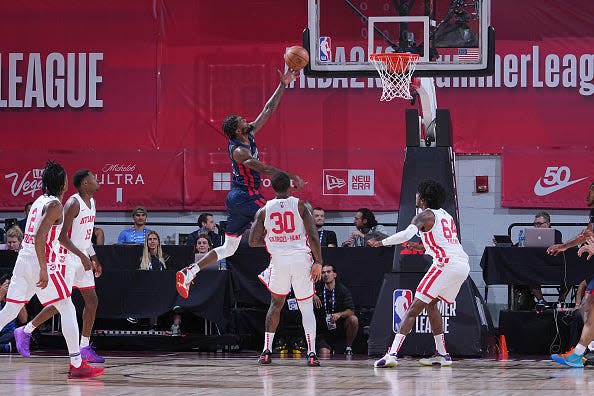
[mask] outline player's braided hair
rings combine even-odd
[[[419,183],[417,191],[418,191],[420,198],[426,202],[428,208],[434,209],[438,209],[442,207],[445,201],[445,191],[442,185],[435,180],[427,179]]]
[[[224,119],[224,120],[222,124],[222,129],[226,137],[230,139],[235,139],[236,137],[236,132],[237,130],[240,117],[237,115],[233,114],[228,116]]]
[[[48,160],[44,168],[42,176],[42,192],[47,195],[58,196],[61,194],[66,182],[66,172],[63,167],[59,164],[50,160]]]

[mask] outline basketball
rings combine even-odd
[[[288,67],[293,70],[297,71],[302,69],[308,64],[309,60],[309,55],[306,49],[300,46],[292,46],[285,51],[284,58],[285,62]]]

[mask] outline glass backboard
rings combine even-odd
[[[304,32],[304,46],[310,51],[310,63],[305,70],[306,75],[324,77],[375,76],[377,72],[369,61],[369,53],[398,52],[411,52],[421,55],[415,73],[416,77],[431,76],[472,76],[492,74],[494,62],[494,30],[490,25],[490,0],[308,0],[308,27]]]

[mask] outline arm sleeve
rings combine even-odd
[[[417,234],[418,229],[414,224],[410,224],[406,229],[395,234],[389,237],[382,240],[382,244],[385,246],[395,245],[400,244],[409,240]]]

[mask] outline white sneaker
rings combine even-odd
[[[432,357],[427,358],[423,358],[419,360],[419,363],[424,366],[432,366],[436,365],[445,366],[451,366],[452,364],[452,360],[449,354],[443,355],[441,355],[436,352]]]
[[[394,354],[387,353],[385,356],[375,362],[374,365],[375,368],[392,368],[398,366],[399,362],[398,364],[397,356]]]

